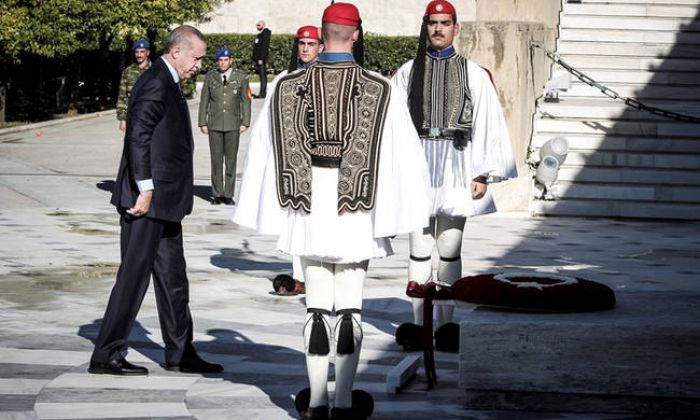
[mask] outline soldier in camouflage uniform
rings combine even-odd
[[[126,128],[127,110],[128,99],[132,88],[141,74],[151,66],[151,62],[149,58],[150,50],[150,46],[148,40],[140,39],[133,44],[132,49],[136,62],[123,70],[121,79],[118,98],[116,107],[117,111],[116,115],[119,122],[119,129],[124,132]]]
[[[212,205],[223,204],[231,205],[235,204],[233,198],[235,190],[237,156],[239,145],[239,136],[250,126],[251,112],[251,100],[249,94],[249,79],[247,74],[240,70],[231,68],[232,61],[231,50],[227,48],[221,48],[216,54],[217,68],[212,70],[207,73],[202,87],[198,118],[198,124],[202,133],[208,134],[211,158]]]

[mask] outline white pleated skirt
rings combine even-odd
[[[338,194],[338,168],[312,167],[311,213],[288,209],[286,228],[281,232],[276,249],[288,254],[334,263],[347,263],[385,257],[393,254],[389,238],[374,238],[373,216],[371,212],[360,211],[339,215],[337,210]]]
[[[471,180],[480,174],[472,174],[470,155],[470,145],[463,150],[457,150],[449,140],[421,139],[428,167],[430,183],[429,195],[432,202],[431,215],[439,215],[465,217],[494,212],[496,208],[489,193],[477,201],[471,198]]]

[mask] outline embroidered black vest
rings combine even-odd
[[[289,207],[309,213],[311,208],[311,166],[339,167],[338,192],[338,211],[371,210],[374,205],[376,190],[380,143],[390,95],[390,86],[386,80],[373,74],[350,62],[336,63],[319,63],[312,68],[285,76],[277,85],[272,104],[271,117],[274,155],[276,164],[278,201],[282,207]]]
[[[423,103],[423,118],[422,129],[434,128],[443,129],[457,129],[471,132],[473,107],[471,94],[468,83],[468,59],[456,54],[448,58],[436,59],[426,56],[426,60]]]

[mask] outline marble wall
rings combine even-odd
[[[255,23],[262,18],[273,33],[294,33],[299,26],[311,24],[320,24],[323,11],[331,2],[327,0],[258,0],[254,2],[247,0],[233,0],[217,8],[211,15],[211,22],[196,25],[205,33],[233,32],[238,33],[256,33]],[[351,2],[357,6],[363,20],[364,31],[385,35],[418,35],[422,16],[428,1],[424,0],[356,0]],[[460,21],[472,21],[476,19],[476,0],[452,0],[457,10]]]

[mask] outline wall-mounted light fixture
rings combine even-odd
[[[535,177],[534,175],[536,194],[537,198],[551,200],[556,198],[553,191],[553,187],[558,177],[558,173],[566,158],[569,148],[566,138],[558,136],[547,141],[540,149],[540,161],[536,164]]]

